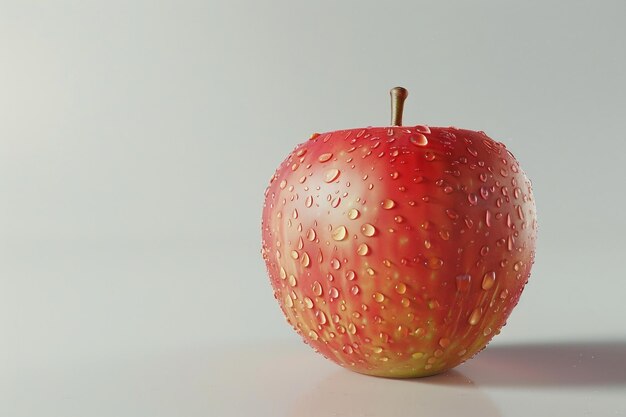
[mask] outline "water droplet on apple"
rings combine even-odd
[[[323,163],[328,161],[332,158],[333,154],[331,153],[323,153],[325,154],[321,154],[318,158],[318,161]]]
[[[353,208],[349,210],[347,214],[349,219],[353,220],[358,218],[360,214],[360,213],[357,209]]]
[[[359,245],[357,249],[357,254],[363,256],[367,255],[369,252],[369,247],[367,244],[363,243]]]
[[[382,293],[378,292],[376,292],[373,294],[373,298],[375,301],[380,303],[384,301],[385,297]]]
[[[425,332],[425,329],[423,328],[417,328],[414,332],[415,337],[420,337],[424,336]]]
[[[304,298],[304,302],[305,306],[309,309],[312,309],[314,304],[313,305],[313,301],[308,297],[306,297]]]
[[[321,296],[323,292],[323,289],[319,281],[314,281],[313,285],[312,283],[312,287],[313,293],[317,296]]]
[[[341,172],[337,169],[333,168],[333,169],[328,170],[325,175],[325,182],[330,183],[334,181],[339,177],[340,173]]]
[[[425,146],[428,144],[428,140],[426,136],[420,133],[416,133],[415,135],[410,138],[410,142],[415,145],[418,146]]]
[[[458,219],[459,215],[452,209],[446,209],[445,212],[448,217],[452,220],[454,220]]]
[[[468,274],[457,275],[456,280],[457,290],[460,292],[465,292],[469,291],[471,284],[471,276],[472,275]]]
[[[369,237],[373,236],[376,232],[376,230],[374,226],[368,223],[365,223],[361,228],[361,230],[362,234],[368,237]]]
[[[337,228],[333,230],[332,235],[333,240],[337,241],[341,241],[345,239],[347,235],[347,231],[346,227],[342,225]]]
[[[491,225],[491,212],[488,210],[486,210],[485,215],[485,223],[487,227],[490,227]]]
[[[295,287],[297,285],[297,281],[294,275],[289,275],[288,280],[288,284],[293,287]]]
[[[390,199],[386,199],[382,201],[381,205],[383,209],[390,209],[394,207],[395,205],[395,201]]]
[[[351,292],[353,295],[357,295],[360,291],[360,289],[358,285],[355,285],[351,287]]]
[[[420,352],[416,352],[411,355],[413,359],[420,359],[424,357],[424,353]]]
[[[395,289],[398,294],[403,294],[405,293],[407,288],[405,284],[401,282],[400,282],[395,285]]]
[[[444,262],[443,260],[437,257],[432,257],[427,260],[427,267],[431,269],[439,269],[443,266]]]
[[[293,306],[293,301],[291,297],[287,294],[285,298],[285,304],[288,308],[292,308]]]
[[[337,197],[333,199],[331,203],[331,206],[334,208],[338,207],[341,202],[341,198],[339,197]]]
[[[356,274],[355,271],[351,270],[348,270],[345,275],[347,280],[351,281],[355,279],[356,278]]]
[[[307,252],[304,252],[302,256],[301,261],[302,265],[306,268],[307,267],[310,265],[310,258]]]
[[[481,186],[480,189],[480,193],[482,199],[487,200],[489,196],[489,191],[488,187],[484,186]]]
[[[329,295],[331,299],[337,299],[339,296],[339,292],[337,288],[335,287],[331,287],[329,290]]]
[[[308,241],[314,241],[316,238],[316,233],[314,229],[310,228],[308,231],[306,236]]]
[[[353,335],[356,334],[357,330],[356,326],[352,322],[348,324],[347,329],[349,333]]]
[[[468,322],[471,325],[476,325],[480,320],[482,313],[481,309],[479,308],[475,308],[471,313],[469,317]]]
[[[494,271],[490,271],[486,273],[483,275],[482,288],[484,290],[488,290],[492,288],[495,283],[496,277],[496,275]]]
[[[308,335],[311,339],[315,341],[318,340],[319,336],[318,333],[313,330],[310,330],[308,334]]]
[[[323,325],[327,323],[327,318],[324,312],[320,310],[315,311],[315,315],[319,323]]]

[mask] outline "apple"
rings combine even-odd
[[[262,218],[262,252],[274,293],[287,320],[311,347],[339,365],[363,374],[399,378],[427,376],[445,371],[469,359],[486,346],[493,336],[500,332],[526,285],[534,259],[537,226],[535,205],[531,185],[512,153],[484,133],[452,127],[402,126],[401,119],[406,90],[399,87],[392,89],[392,125],[316,133],[295,148],[279,166],[266,190]]]

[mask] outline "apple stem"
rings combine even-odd
[[[403,109],[405,100],[408,96],[408,92],[405,88],[401,87],[395,87],[390,90],[391,102],[391,126],[401,126],[402,124]]]

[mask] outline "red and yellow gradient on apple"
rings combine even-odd
[[[528,279],[533,262],[537,229],[535,207],[530,182],[509,150],[483,133],[451,127],[401,126],[402,103],[407,90],[393,89],[395,126],[343,130],[315,135],[295,148],[274,173],[265,195],[262,222],[262,252],[276,297],[288,321],[310,346],[337,364],[360,373],[389,377],[419,377],[443,372],[474,356],[499,332],[517,302]]]

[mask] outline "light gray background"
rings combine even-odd
[[[614,359],[626,353],[624,255],[624,119],[626,115],[626,3],[622,1],[563,1],[331,2],[253,1],[12,2],[0,2],[0,414],[9,416],[134,415],[235,415],[224,398],[251,398],[245,390],[237,393],[237,373],[268,362],[281,345],[296,350],[315,372],[337,372],[335,367],[309,353],[283,319],[272,296],[260,254],[260,220],[263,192],[275,168],[293,147],[314,132],[389,123],[388,88],[401,84],[411,92],[405,108],[405,124],[453,125],[483,131],[507,144],[533,181],[539,220],[538,250],[532,277],[519,305],[494,345],[536,342],[585,343],[600,340],[617,349]],[[509,415],[538,397],[513,391],[496,398],[495,415]],[[219,359],[221,371],[232,374],[219,403],[203,396],[216,370],[209,358]],[[617,376],[611,386],[587,384],[590,393],[624,392],[626,377]],[[323,402],[334,395],[315,390]],[[250,383],[260,405],[265,399]],[[607,413],[617,411],[603,398]],[[293,387],[298,377],[281,383]]]

